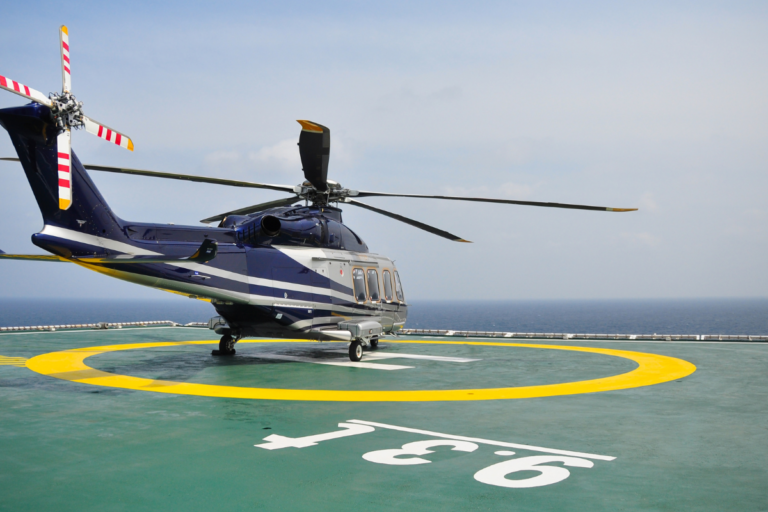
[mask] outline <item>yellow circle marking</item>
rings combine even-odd
[[[83,363],[86,358],[104,353],[136,349],[213,344],[217,341],[160,342],[89,347],[48,353],[27,360],[27,367],[38,373],[65,380],[101,386],[186,395],[251,399],[325,401],[392,402],[407,401],[448,401],[514,399],[591,393],[647,386],[679,379],[692,374],[697,368],[685,360],[656,354],[588,347],[473,341],[403,340],[387,340],[387,343],[432,344],[534,348],[603,354],[628,359],[638,364],[638,368],[626,373],[605,378],[556,384],[501,388],[443,390],[402,390],[398,391],[370,390],[309,390],[241,387],[157,380],[109,373],[94,369]],[[307,343],[311,340],[247,340],[239,343]]]

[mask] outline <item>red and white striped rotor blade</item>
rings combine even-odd
[[[4,89],[19,95],[30,99],[38,103],[40,103],[49,107],[52,106],[52,102],[40,92],[4,76],[0,75],[0,88]]]
[[[105,126],[83,115],[83,123],[84,121],[86,131],[99,137],[107,141],[122,147],[133,152],[134,146],[130,138],[123,134]]]
[[[71,92],[71,70],[69,46],[68,29],[66,26],[61,26],[60,31],[60,46],[62,70],[62,92]]]
[[[59,206],[60,210],[66,210],[71,207],[73,195],[72,190],[71,153],[71,133],[69,129],[66,129],[57,136],[58,176],[58,184]]]

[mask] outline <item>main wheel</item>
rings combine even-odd
[[[229,335],[225,335],[220,339],[219,346],[219,350],[212,351],[212,355],[235,355],[236,351],[234,348],[235,340]]]
[[[372,349],[377,349],[379,341],[378,338],[371,338],[370,343],[371,350]]]
[[[351,361],[356,362],[361,361],[363,354],[363,349],[362,344],[358,341],[353,341],[349,347],[349,357]]]

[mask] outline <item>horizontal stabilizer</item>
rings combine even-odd
[[[61,262],[65,262],[70,261],[64,258],[54,255],[32,255],[12,254],[8,254],[1,250],[0,251],[0,259],[17,260],[40,261]]]
[[[159,256],[141,256],[125,255],[103,256],[72,257],[73,260],[84,263],[101,263],[124,264],[140,264],[163,263],[185,262],[200,263],[200,264],[208,262],[214,259],[218,250],[218,245],[216,240],[209,239],[204,241],[198,250],[191,256],[187,258],[183,258]]]

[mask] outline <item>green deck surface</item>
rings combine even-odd
[[[768,344],[704,343],[581,342],[529,340],[533,343],[610,348],[666,355],[692,362],[698,371],[680,380],[650,386],[590,394],[507,400],[440,402],[317,402],[216,398],[103,387],[53,378],[20,366],[0,365],[0,511],[267,510],[553,510],[768,511]],[[517,347],[404,344],[382,342],[379,354],[400,353],[468,358],[478,361],[454,362],[403,358],[372,361],[384,365],[407,365],[413,368],[390,371],[268,359],[263,355],[303,357],[318,361],[344,361],[344,344],[240,344],[235,358],[210,357],[211,345],[190,345],[113,352],[92,356],[85,363],[104,372],[174,381],[262,388],[371,390],[451,389],[526,386],[593,379],[629,372],[637,366],[629,360],[602,355]],[[473,477],[480,470],[506,460],[551,454],[478,442],[474,451],[452,451],[450,446],[432,447],[423,464],[395,465],[363,459],[366,453],[400,448],[406,443],[440,440],[435,436],[378,427],[372,432],[318,442],[315,446],[269,450],[254,447],[272,434],[294,438],[343,430],[337,424],[353,419],[458,436],[614,457],[612,461],[592,460],[593,467],[570,467],[567,479],[541,487],[511,488],[482,483]],[[50,352],[101,345],[213,339],[211,331],[188,328],[145,328],[0,335],[0,356],[29,358]],[[506,475],[511,481],[537,477],[536,470]],[[366,457],[386,461],[386,453]]]

